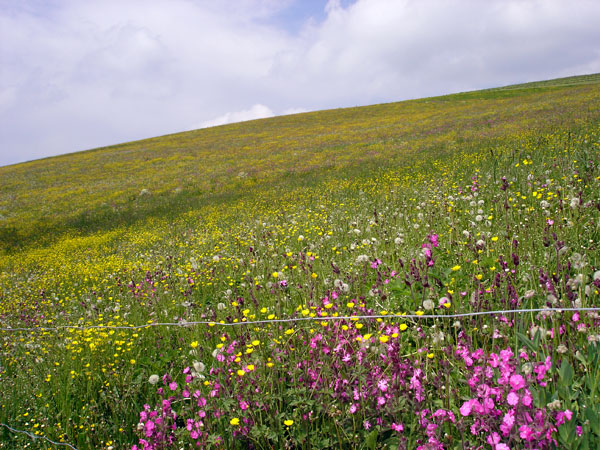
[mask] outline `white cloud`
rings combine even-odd
[[[210,120],[202,122],[199,126],[190,129],[200,128],[204,128],[245,121],[263,118],[273,117],[275,115],[271,109],[264,105],[260,104],[255,104],[250,109],[233,112],[229,112]]]
[[[301,10],[304,0],[241,0],[234,2],[215,2],[211,0],[129,0],[39,2],[35,0],[24,0],[0,7],[0,165],[13,162],[179,131],[189,124],[215,124],[308,110],[369,104],[600,71],[600,2],[593,0],[463,0],[367,0],[323,2],[322,21],[308,15],[299,32],[289,32],[281,15],[291,5]]]

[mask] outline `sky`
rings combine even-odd
[[[600,0],[141,0],[0,0],[0,166],[155,136],[245,120],[317,110],[381,103],[567,76],[600,72]]]

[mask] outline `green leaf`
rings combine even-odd
[[[572,382],[574,373],[573,369],[567,359],[565,358],[562,362],[559,372],[562,381],[566,386],[570,386]]]
[[[595,434],[600,437],[600,417],[599,417],[597,412],[596,411],[593,407],[590,407],[586,408],[585,413],[586,418],[589,422],[592,429]]]
[[[367,449],[372,450],[374,450],[376,447],[378,434],[377,430],[374,430],[368,434],[366,438],[366,443]]]
[[[524,334],[519,332],[516,332],[517,335],[519,340],[533,352],[537,352],[538,351],[539,339],[538,341],[538,345],[537,345],[532,341]],[[539,331],[537,331],[535,337],[539,337]]]

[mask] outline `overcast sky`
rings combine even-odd
[[[297,112],[387,102],[600,71],[600,0],[591,0],[241,0],[0,0],[0,166],[7,164],[207,126]]]

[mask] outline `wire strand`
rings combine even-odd
[[[427,314],[400,314],[372,315],[366,316],[362,315],[344,316],[298,317],[299,318],[278,319],[224,323],[213,321],[197,321],[168,323],[154,322],[142,325],[127,326],[111,325],[96,325],[84,326],[68,325],[53,327],[7,327],[1,327],[0,331],[56,331],[64,329],[89,330],[90,329],[144,329],[152,327],[167,326],[188,327],[198,325],[203,325],[227,327],[277,323],[288,323],[306,321],[367,320],[378,319],[444,319],[472,317],[485,315],[542,312],[549,312],[600,311],[600,307],[581,307],[579,308],[544,308],[501,310],[439,315]]]
[[[70,448],[73,450],[78,450],[77,448],[72,445],[68,443],[55,442],[44,436],[38,436],[34,434],[27,431],[24,431],[13,428],[3,423],[0,423],[0,425],[5,427],[11,431],[15,433],[19,433],[24,434],[30,437],[31,439],[36,440],[40,439],[45,440],[56,446],[65,446]]]

